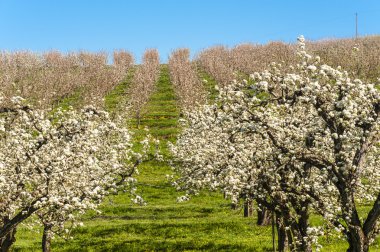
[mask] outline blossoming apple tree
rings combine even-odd
[[[145,154],[134,153],[131,149],[130,135],[127,129],[120,127],[109,119],[108,113],[96,109],[90,106],[84,108],[80,111],[69,110],[64,112],[58,111],[53,113],[42,110],[36,110],[24,104],[22,97],[14,97],[7,107],[0,105],[0,246],[2,251],[7,251],[15,240],[17,226],[32,215],[37,214],[44,226],[44,238],[43,245],[44,251],[49,251],[52,232],[67,228],[64,222],[71,221],[77,226],[76,216],[88,209],[95,209],[108,193],[122,188],[133,191],[134,180],[132,176],[136,171],[138,165]]]
[[[242,193],[251,197],[273,210],[279,218],[279,229],[285,235],[279,236],[297,250],[309,251],[317,233],[322,234],[320,230],[309,225],[308,220],[311,210],[323,216],[327,224],[339,231],[346,239],[349,245],[348,251],[368,251],[370,244],[379,233],[380,199],[380,190],[379,151],[378,147],[379,133],[380,93],[373,84],[365,83],[357,79],[352,80],[346,72],[339,68],[335,69],[320,62],[320,58],[309,55],[305,50],[304,38],[300,36],[298,54],[301,60],[299,64],[290,68],[291,72],[284,70],[281,65],[273,63],[269,70],[251,75],[251,81],[233,84],[221,90],[217,104],[205,106],[202,110],[189,115],[189,128],[183,133],[173,151],[183,168],[177,168],[183,177],[178,181],[178,186],[192,190],[206,187],[221,188],[235,198]],[[364,217],[359,217],[358,206],[363,203],[372,205],[370,211]]]

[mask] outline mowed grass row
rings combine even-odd
[[[177,192],[166,179],[166,175],[172,173],[169,163],[171,158],[167,146],[167,141],[174,142],[180,130],[178,123],[180,112],[172,85],[171,85],[167,66],[163,64],[156,89],[145,109],[144,115],[139,129],[136,128],[136,122],[132,119],[128,125],[135,133],[135,139],[136,143],[142,140],[147,133],[143,128],[148,126],[150,135],[160,140],[160,147],[165,159],[163,162],[151,161],[143,164],[140,168],[140,174],[137,178],[138,182],[138,194],[142,196],[147,203],[147,206],[137,206],[132,204],[128,195],[119,195],[110,197],[108,202],[102,207],[103,215],[94,217],[91,229],[88,224],[80,230],[86,230],[90,233],[81,233],[80,236],[87,236],[91,233],[93,243],[95,237],[98,242],[85,245],[86,249],[118,251],[197,251],[201,250],[252,251],[270,247],[270,231],[267,227],[254,229],[254,219],[243,219],[241,210],[231,211],[229,202],[224,199],[221,194],[205,192],[188,202],[177,203],[176,198],[184,193]],[[69,247],[65,246],[70,250],[76,250],[77,244]],[[84,244],[85,239],[78,239],[78,244]]]

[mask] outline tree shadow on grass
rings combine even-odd
[[[132,240],[114,242],[111,244],[105,244],[104,242],[100,241],[93,243],[88,247],[84,244],[78,249],[70,248],[64,251],[249,251],[253,252],[258,251],[272,251],[272,249],[267,247],[263,248],[258,248],[236,244],[223,243],[207,242],[200,243],[199,241],[191,240],[186,241],[166,240],[161,240],[157,241],[136,239]]]

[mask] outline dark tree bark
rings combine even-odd
[[[42,241],[42,248],[43,252],[50,252],[51,250],[51,237],[52,235],[51,230],[53,226],[49,224],[44,224],[44,227]]]
[[[272,234],[272,243],[273,251],[275,252],[276,250],[275,235],[275,218],[274,214],[275,215],[273,211],[271,217]]]
[[[238,204],[232,203],[230,204],[231,210],[237,210],[238,208]]]
[[[24,209],[11,219],[9,218],[4,218],[3,221],[4,225],[0,228],[0,246],[1,251],[8,251],[10,247],[15,241],[15,237],[16,229],[19,224],[26,219],[36,211],[39,209],[33,207],[37,200],[33,202],[32,202],[30,207]]]
[[[252,200],[250,199],[246,199],[244,203],[244,217],[248,217],[252,216],[253,210]]]
[[[303,238],[309,236],[307,232],[307,228],[309,227],[309,219],[308,204],[303,202],[300,203],[301,207],[301,208],[296,209],[297,214],[299,215],[298,222],[298,230],[300,235],[301,241],[302,251],[308,252],[312,252],[312,249],[311,244],[309,241],[305,241]]]
[[[9,251],[12,245],[16,240],[15,236],[16,232],[16,228],[15,228],[11,230],[6,236],[1,238],[0,241],[0,250],[1,252],[5,252]]]
[[[300,215],[298,220],[292,218],[290,214],[286,213],[284,216],[284,222],[286,226],[290,228],[289,232],[287,234],[289,244],[291,244],[291,251],[295,250],[296,251],[308,252],[312,252],[312,248],[311,244],[307,239],[305,240],[309,235],[307,234],[308,220],[309,217],[306,210],[305,214],[299,213]],[[296,239],[299,242],[295,242]]]
[[[339,190],[341,197],[341,201],[343,213],[345,217],[347,225],[347,232],[346,236],[349,244],[348,252],[369,252],[369,235],[373,232],[374,225],[371,225],[369,220],[374,217],[377,215],[373,216],[377,208],[379,203],[380,195],[378,197],[373,208],[371,210],[366,219],[366,220],[363,226],[359,216],[356,207],[355,199],[353,193],[345,189],[350,187],[348,186],[350,185],[342,184]],[[379,218],[378,217],[373,219]]]
[[[293,238],[291,230],[289,229],[290,230],[286,230],[286,233],[288,241],[288,245],[289,251],[294,251],[293,240]]]
[[[349,229],[349,231],[347,237],[349,245],[349,247],[347,250],[347,252],[368,252],[369,250],[369,241],[368,237],[365,236],[361,228],[362,227],[353,227]]]
[[[264,226],[270,225],[271,223],[271,211],[265,207],[263,206],[258,206],[257,217],[257,225]]]
[[[288,246],[288,242],[286,230],[283,224],[281,217],[277,216],[276,217],[276,225],[277,229],[278,245],[277,244],[278,250],[280,252],[284,252],[287,250]]]

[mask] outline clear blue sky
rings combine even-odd
[[[24,49],[40,52],[52,49],[60,50],[64,52],[82,50],[96,51],[103,50],[108,52],[122,48],[131,51],[138,60],[146,48],[158,48],[164,62],[172,49],[180,47],[189,47],[193,53],[210,46],[220,44],[231,46],[243,42],[264,43],[275,40],[293,42],[298,35],[302,34],[309,39],[352,37],[355,33],[355,12],[359,13],[359,35],[380,34],[380,0],[303,0],[148,0],[4,0],[0,0],[0,50],[19,50]]]

